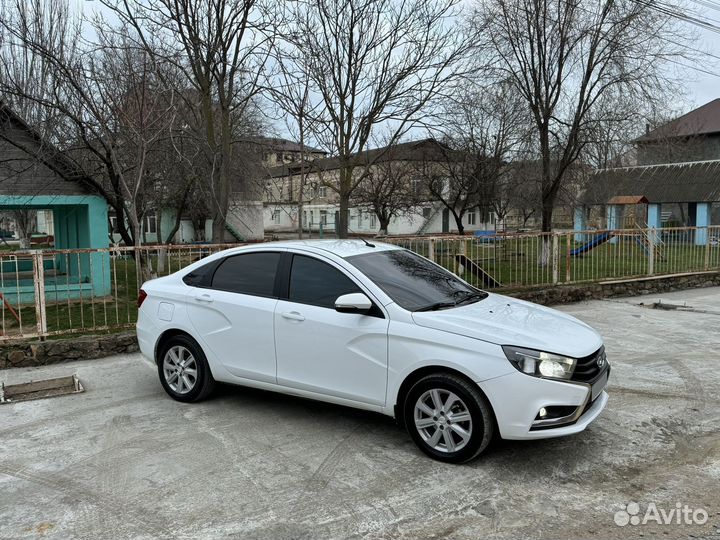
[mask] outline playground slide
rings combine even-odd
[[[591,250],[600,245],[608,241],[613,235],[610,231],[602,234],[598,235],[589,242],[581,246],[570,251],[570,255],[574,257],[581,254]]]

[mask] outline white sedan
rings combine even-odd
[[[457,463],[471,460],[484,450],[495,433],[505,439],[531,439],[561,436],[580,432],[600,414],[609,399],[605,390],[610,370],[600,335],[589,326],[570,316],[534,304],[478,290],[440,266],[408,250],[391,245],[354,240],[267,243],[231,249],[207,257],[174,274],[144,283],[139,295],[138,338],[142,354],[157,364],[160,380],[166,392],[177,401],[195,402],[209,395],[216,381],[260,388],[375,411],[397,418],[422,451],[435,459]]]

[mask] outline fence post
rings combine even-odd
[[[36,324],[38,334],[44,338],[47,334],[46,307],[44,273],[43,255],[41,250],[35,250],[32,252],[33,262],[33,273],[35,297],[35,302]]]
[[[704,256],[704,271],[708,271],[710,267],[710,236],[709,232],[710,231],[706,232]]]
[[[559,281],[559,244],[558,233],[552,233],[552,281],[554,285],[557,285]]]
[[[566,238],[566,277],[565,282],[568,283],[571,281],[571,254],[570,256],[572,246],[571,245],[571,235],[567,233]]]
[[[428,256],[429,260],[435,262],[435,239],[431,237],[428,241]]]
[[[654,234],[654,229],[652,237],[648,236],[649,241],[647,242],[648,248],[648,269],[647,273],[650,277],[654,274],[654,270],[655,252],[656,246]]]

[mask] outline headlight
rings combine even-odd
[[[529,375],[549,378],[562,379],[570,379],[574,371],[576,363],[576,359],[530,349],[508,346],[503,346],[503,351],[510,362],[520,371]]]

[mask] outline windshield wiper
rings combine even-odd
[[[467,295],[456,302],[456,305],[464,304],[472,300],[480,301],[488,297],[488,292],[472,292],[467,294]]]
[[[449,302],[443,301],[445,302],[439,302],[428,305],[415,310],[415,312],[434,311],[447,308],[455,307],[456,303],[454,302]]]
[[[455,307],[475,299],[478,301],[484,299],[488,296],[487,292],[477,291],[479,292],[469,292],[462,298],[454,302],[444,301],[431,304],[415,310],[415,312],[433,311]],[[456,294],[461,292],[465,291],[456,291]]]

